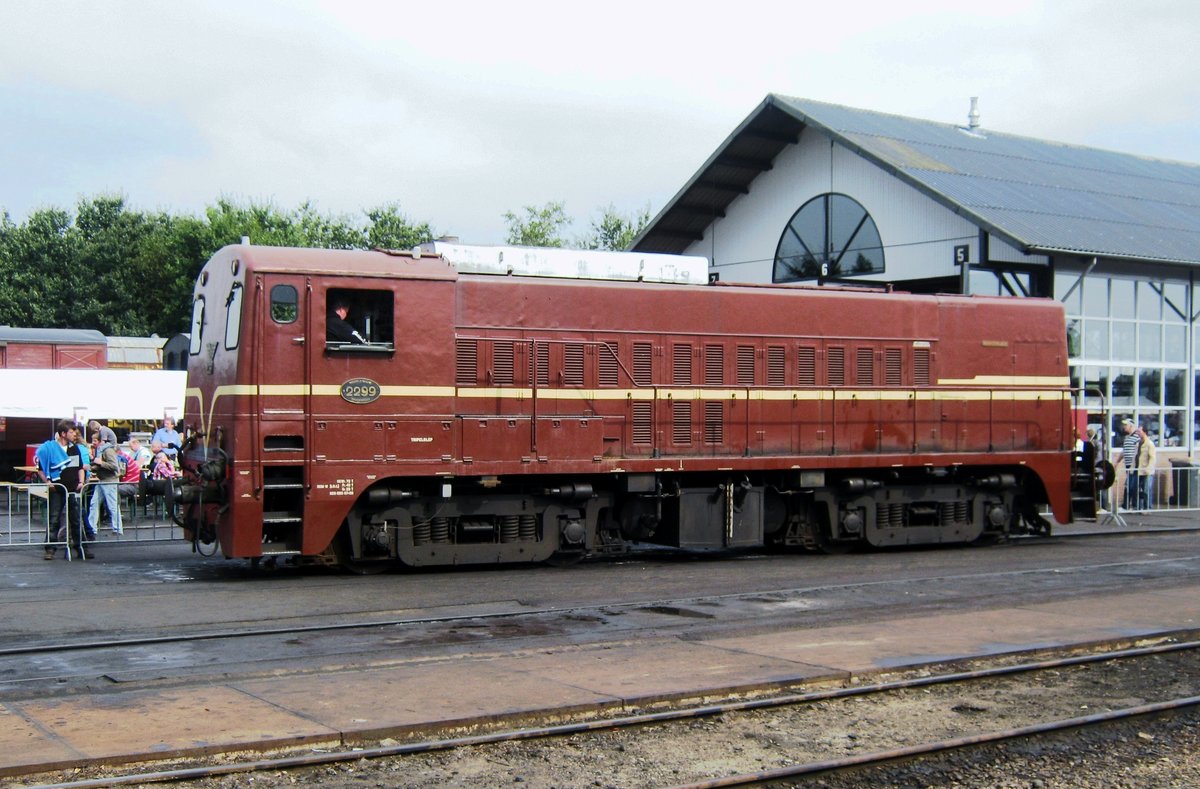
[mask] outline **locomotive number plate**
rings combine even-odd
[[[366,404],[376,401],[381,396],[381,387],[377,382],[364,378],[357,378],[349,380],[342,384],[340,392],[342,398],[350,403],[361,404]]]

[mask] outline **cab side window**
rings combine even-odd
[[[394,350],[394,299],[391,290],[373,290],[342,288],[330,288],[326,294],[325,314],[326,350],[330,352],[361,353],[390,352]]]
[[[244,290],[241,282],[234,282],[225,301],[226,313],[226,321],[224,345],[227,350],[233,350],[238,347],[240,340],[240,329],[243,295]]]
[[[198,355],[201,351],[202,346],[203,330],[205,323],[205,300],[203,296],[198,296],[194,301],[193,306],[189,344],[189,355]]]
[[[277,323],[285,324],[295,322],[298,317],[298,293],[294,286],[287,284],[280,284],[272,287],[270,294],[270,312],[272,319]]]

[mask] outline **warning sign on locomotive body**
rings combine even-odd
[[[1073,437],[1063,307],[1050,300],[923,296],[850,289],[705,285],[702,261],[638,255],[605,264],[630,273],[611,280],[523,275],[513,258],[529,250],[501,251],[475,274],[441,255],[232,246],[219,251],[203,270],[195,290],[186,414],[198,437],[185,454],[184,519],[195,533],[216,537],[228,557],[284,556],[330,560],[362,572],[387,566],[575,559],[622,552],[638,541],[700,550],[770,544],[824,549],[949,542],[1049,528],[1038,510],[1047,504],[1060,522],[1070,520]]]

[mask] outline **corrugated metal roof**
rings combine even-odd
[[[107,336],[107,361],[109,366],[124,367],[162,367],[162,349],[168,339],[156,336],[149,337]]]
[[[970,131],[958,126],[772,94],[759,106],[709,161],[718,160],[762,114],[786,115],[800,128],[811,126],[832,137],[931,197],[1027,252],[1063,252],[1091,256],[1200,263],[1200,166],[1001,133],[984,128]],[[633,245],[634,250],[681,251],[691,242],[672,235],[678,224],[674,205],[693,202],[695,177],[668,205]],[[743,182],[748,187],[756,173]]]

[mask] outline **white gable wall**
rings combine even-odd
[[[831,144],[830,138],[809,128],[804,130],[798,144],[788,147],[774,160],[774,167],[751,182],[749,195],[740,196],[727,207],[725,219],[717,219],[706,229],[704,240],[692,244],[684,254],[707,256],[723,282],[771,282],[775,251],[784,228],[795,212],[808,200],[826,192],[844,193],[861,204],[874,219],[885,249],[885,273],[880,276],[861,279],[902,280],[951,276],[961,273],[954,262],[954,246],[968,245],[971,263],[980,263],[978,227],[839,144]],[[1024,256],[994,237],[990,243],[993,260],[1002,249],[1005,259],[1015,258],[1025,262],[1044,262]]]

